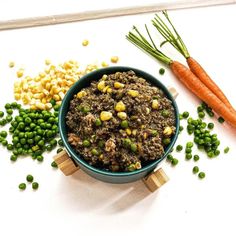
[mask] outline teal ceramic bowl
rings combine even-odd
[[[159,163],[164,160],[174,145],[177,139],[179,130],[179,114],[177,105],[174,99],[166,87],[157,79],[151,75],[145,72],[135,68],[125,67],[120,66],[118,67],[110,67],[97,70],[90,73],[84,76],[78,81],[74,84],[66,94],[62,102],[60,111],[59,116],[59,128],[60,134],[66,149],[68,153],[74,162],[83,170],[88,174],[93,177],[100,180],[105,182],[116,183],[123,183],[132,182],[141,179],[147,175],[153,170],[154,170]],[[176,119],[175,126],[176,124],[176,132],[172,139],[170,144],[166,147],[164,155],[159,159],[149,164],[138,170],[131,172],[112,172],[98,169],[90,165],[78,154],[73,149],[68,142],[67,137],[66,115],[68,111],[70,102],[73,98],[74,95],[78,93],[81,89],[90,85],[91,81],[98,80],[105,74],[111,74],[117,72],[125,72],[130,70],[133,70],[137,75],[145,79],[153,85],[162,89],[168,98],[171,100],[174,107]]]

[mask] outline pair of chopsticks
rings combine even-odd
[[[55,15],[45,16],[32,17],[19,19],[15,19],[3,21],[0,21],[0,30],[20,29],[21,28],[41,26],[51,25],[81,21],[99,19],[111,17],[123,16],[139,14],[147,13],[156,12],[163,10],[169,10],[189,8],[200,7],[211,6],[236,3],[236,0],[180,0],[182,1],[166,2],[158,3],[150,5],[136,6],[125,7],[112,9],[106,9],[89,11],[73,13]]]

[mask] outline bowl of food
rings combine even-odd
[[[72,86],[63,99],[59,115],[59,131],[67,152],[74,163],[87,173],[95,178],[106,182],[117,183],[123,183],[135,181],[144,177],[153,170],[168,154],[171,150],[177,138],[179,130],[179,116],[177,105],[174,99],[168,90],[161,82],[151,75],[138,69],[127,67],[109,67],[94,71],[84,76]]]

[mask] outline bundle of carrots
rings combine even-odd
[[[163,14],[167,23],[157,14],[155,18],[152,21],[154,26],[163,37],[164,37],[165,41],[161,43],[161,46],[166,43],[170,43],[174,48],[186,58],[189,68],[177,61],[175,61],[168,57],[162,52],[158,49],[154,42],[146,25],[145,24],[146,31],[150,41],[147,40],[139,31],[136,27],[133,28],[135,32],[129,32],[127,36],[126,36],[128,40],[141,49],[159,61],[160,61],[169,66],[172,71],[177,78],[191,91],[199,98],[207,104],[220,116],[231,125],[236,128],[236,112],[225,95],[217,85],[210,77],[202,67],[196,60],[191,57],[184,43],[171,21],[166,11],[162,11]],[[168,23],[170,27],[167,26]]]

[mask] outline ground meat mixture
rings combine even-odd
[[[164,152],[165,147],[171,142],[171,137],[175,132],[175,115],[173,106],[171,102],[165,95],[161,89],[153,86],[144,79],[138,76],[132,71],[126,72],[117,72],[114,74],[105,75],[98,81],[93,81],[89,87],[83,89],[71,100],[69,110],[66,117],[66,123],[68,127],[68,141],[73,148],[91,165],[104,170],[114,171],[118,172],[131,171],[141,168],[152,161],[161,158]]]

